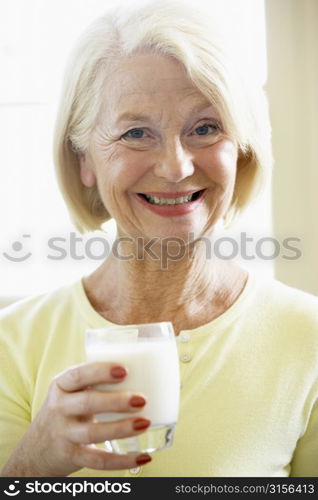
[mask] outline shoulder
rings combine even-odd
[[[312,348],[318,357],[318,297],[297,288],[288,285],[276,279],[259,276],[254,277],[253,297],[252,300],[257,323],[261,329],[266,328],[269,336],[286,341],[286,345],[302,346],[306,345],[308,350]]]
[[[0,335],[9,329],[13,330],[17,327],[26,329],[30,326],[36,323],[45,321],[48,317],[52,318],[56,314],[61,314],[65,311],[70,311],[71,304],[74,302],[77,288],[79,287],[79,280],[62,286],[50,291],[39,294],[35,294],[20,300],[0,310]]]
[[[274,314],[283,315],[294,318],[299,317],[318,322],[318,297],[314,295],[294,287],[288,285],[274,278],[263,278],[259,276],[255,279],[258,292],[257,295],[258,299],[263,302],[263,305],[269,307]]]

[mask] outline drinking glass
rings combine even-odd
[[[123,454],[140,452],[145,453],[165,449],[172,445],[179,409],[180,380],[179,369],[179,362],[176,339],[171,321],[130,325],[117,325],[105,328],[87,330],[85,341],[87,361],[106,361],[122,365],[127,368],[128,373],[124,381],[116,384],[102,384],[95,386],[98,390],[112,391],[125,390],[135,393],[142,393],[146,398],[147,404],[137,413],[109,413],[97,414],[95,417],[98,422],[105,422],[114,421],[134,416],[142,416],[151,420],[151,425],[146,431],[137,436],[105,441],[106,450],[118,454]]]

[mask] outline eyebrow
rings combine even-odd
[[[138,114],[131,112],[124,112],[118,117],[117,122],[118,123],[122,121],[148,121],[152,119],[147,115],[143,114]],[[207,103],[203,104],[201,103],[193,108],[189,114],[190,116],[194,113],[200,112],[212,106],[212,104],[211,103]]]
[[[118,117],[117,122],[124,121],[144,121],[149,120],[149,117],[146,115],[141,114],[137,114],[130,112],[125,112]]]

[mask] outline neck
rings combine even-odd
[[[96,310],[111,321],[119,324],[152,322],[159,321],[171,321],[175,324],[188,325],[194,328],[196,323],[203,324],[207,320],[222,313],[237,298],[237,287],[233,284],[238,282],[238,265],[209,256],[207,245],[208,241],[206,238],[195,242],[183,249],[159,248],[151,247],[152,255],[148,252],[144,252],[143,258],[140,258],[140,248],[133,252],[131,244],[121,241],[120,253],[117,247],[117,256],[112,253],[104,263],[90,276],[84,279],[84,285],[89,299]],[[242,279],[242,270],[240,270],[240,279]]]

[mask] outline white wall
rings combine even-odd
[[[318,0],[266,0],[268,51],[268,91],[273,132],[273,146],[275,161],[273,177],[273,193],[274,231],[277,239],[292,235],[300,239],[301,258],[293,261],[281,259],[276,262],[276,274],[279,279],[290,285],[318,295],[318,195],[318,19]]]

